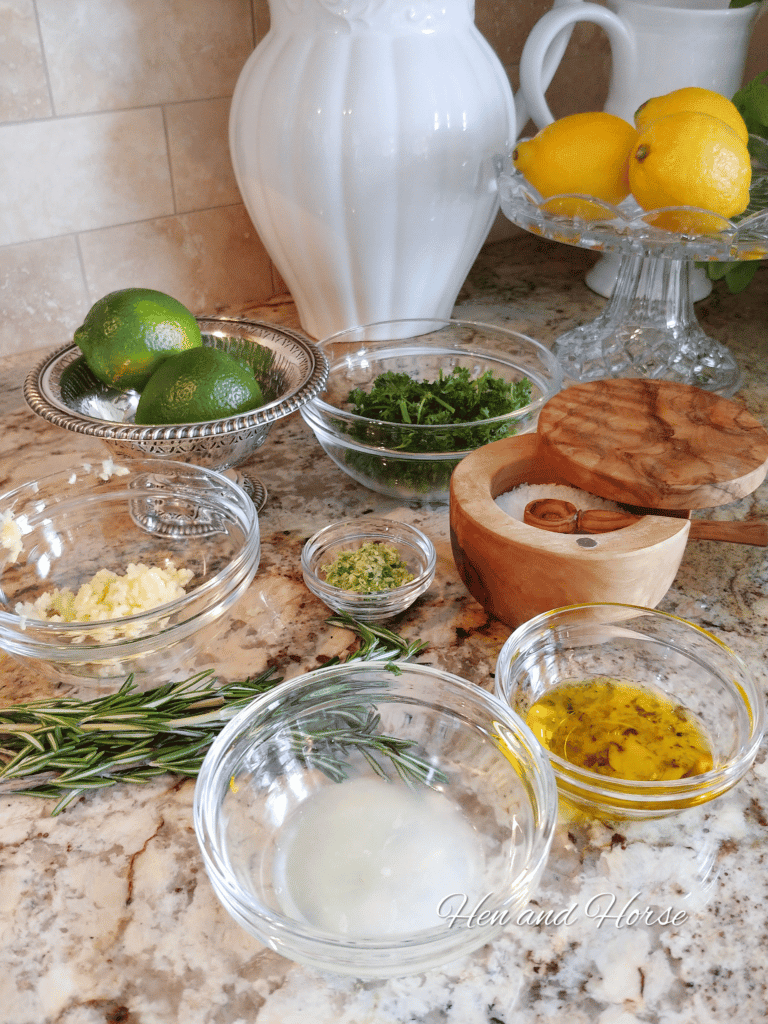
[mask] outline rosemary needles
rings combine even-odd
[[[84,792],[125,782],[142,783],[168,772],[184,776],[196,776],[211,742],[229,719],[248,703],[282,681],[272,668],[259,675],[219,686],[210,671],[140,692],[129,677],[116,693],[87,701],[71,698],[35,701],[0,709],[0,794],[12,792],[58,800],[51,814],[56,815]],[[358,707],[344,709],[329,730],[327,721],[317,735],[301,737],[307,757],[333,779],[345,778],[345,755],[358,751],[379,774],[384,774],[382,759],[390,761],[402,778],[425,778],[429,768],[408,752],[412,743],[379,733],[376,710],[363,701]],[[363,625],[344,613],[327,619],[327,623],[355,631],[361,646],[345,660],[383,660],[396,672],[397,661],[410,659],[426,647],[422,641],[409,642],[383,627]]]

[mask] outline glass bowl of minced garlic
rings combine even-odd
[[[498,658],[495,680],[496,694],[523,717],[549,755],[561,795],[569,804],[603,818],[656,818],[712,800],[732,788],[743,777],[755,759],[765,726],[765,700],[743,659],[711,633],[683,619],[661,611],[623,604],[582,604],[543,613],[520,626],[505,643]]]
[[[200,664],[198,658],[209,658],[212,641],[226,627],[230,611],[252,582],[260,561],[260,538],[256,505],[238,485],[214,470],[174,461],[131,459],[124,464],[107,459],[78,463],[43,478],[32,480],[0,497],[0,648],[40,677],[90,691],[115,692],[130,674],[137,689],[145,689]]]

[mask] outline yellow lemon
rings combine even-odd
[[[513,153],[513,163],[544,199],[565,194],[585,195],[612,204],[620,203],[629,193],[627,167],[629,155],[637,138],[636,129],[622,118],[603,112],[585,112],[564,117],[541,129],[535,137],[518,143]],[[557,199],[543,205],[551,212],[571,216],[580,216],[588,220],[605,216],[605,211],[600,205],[579,199]]]
[[[713,233],[723,228],[721,218],[730,218],[744,211],[748,204],[751,179],[751,165],[748,150],[736,133],[719,119],[705,113],[685,112],[665,116],[654,121],[639,135],[629,162],[629,179],[632,193],[642,209],[651,211],[668,207],[694,206],[720,216],[682,211],[658,214],[652,222],[661,228],[692,234]]]
[[[719,93],[700,87],[686,87],[646,100],[637,110],[634,115],[635,127],[641,132],[651,123],[659,118],[673,113],[690,112],[706,113],[718,118],[730,126],[745,145],[748,139],[747,127],[740,113],[732,101]]]

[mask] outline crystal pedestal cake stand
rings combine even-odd
[[[728,396],[739,387],[739,371],[730,350],[704,332],[696,318],[690,291],[690,269],[693,262],[755,260],[768,257],[768,141],[752,136],[749,142],[754,161],[750,205],[738,220],[730,221],[706,211],[707,229],[720,229],[706,234],[695,233],[703,213],[684,206],[673,213],[689,232],[665,230],[654,225],[662,211],[642,211],[631,196],[616,208],[591,197],[578,197],[599,208],[600,218],[592,220],[556,215],[544,208],[545,200],[511,164],[500,176],[501,208],[508,219],[520,227],[549,239],[584,248],[619,254],[620,266],[614,290],[603,312],[593,321],[575,328],[558,337],[553,347],[566,375],[578,382],[611,377],[646,377],[680,381]]]

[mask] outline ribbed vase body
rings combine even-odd
[[[399,318],[450,316],[456,297],[498,211],[496,176],[515,139],[514,106],[508,79],[498,58],[473,23],[473,4],[467,0],[369,0],[270,0],[271,29],[246,63],[236,88],[230,115],[230,147],[240,191],[259,236],[294,298],[304,330],[317,339],[359,324]]]

